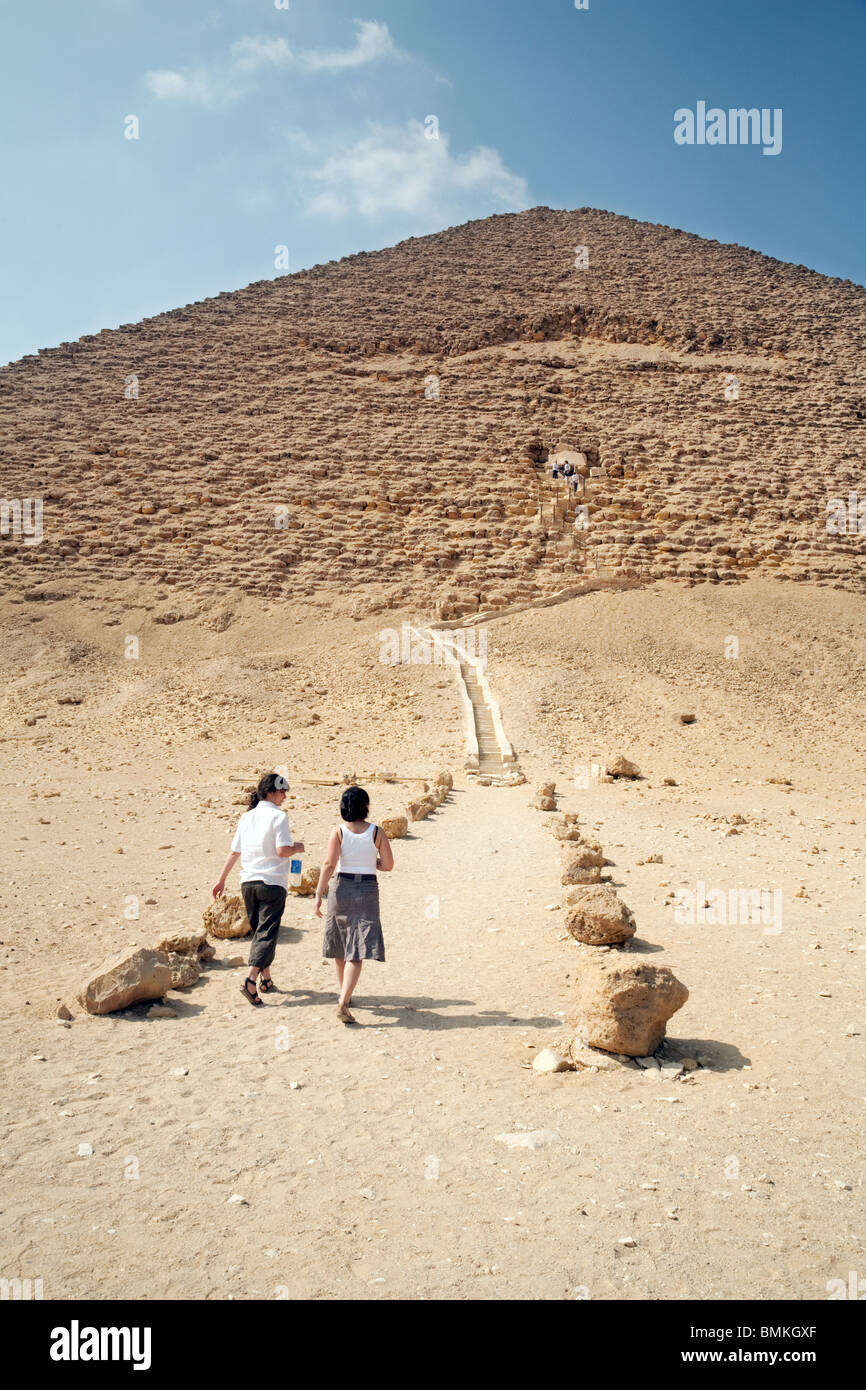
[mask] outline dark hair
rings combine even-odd
[[[282,775],[272,771],[261,778],[256,788],[250,795],[249,810],[254,809],[261,801],[266,800],[269,794],[275,791],[288,791],[288,782]]]
[[[369,796],[365,790],[358,786],[350,786],[344,792],[341,798],[340,809],[341,818],[348,823],[366,819],[369,809],[370,801]]]

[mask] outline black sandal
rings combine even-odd
[[[256,982],[247,976],[240,988],[241,992],[250,1004],[255,1007],[264,1007],[256,989]],[[251,982],[256,992],[251,995],[247,987]]]
[[[269,994],[276,991],[276,986],[272,979],[260,976],[258,982],[258,988],[260,993]]]

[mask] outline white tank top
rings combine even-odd
[[[376,874],[377,851],[373,838],[376,827],[372,823],[364,832],[357,834],[353,832],[345,825],[341,826],[342,839],[340,860],[338,866],[338,872]]]

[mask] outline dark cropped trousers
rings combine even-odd
[[[253,934],[250,950],[249,966],[264,970],[272,964],[276,950],[277,939],[286,902],[287,890],[283,887],[255,880],[241,884],[241,891],[247,915]]]

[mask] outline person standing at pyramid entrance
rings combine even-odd
[[[281,808],[288,791],[288,780],[274,771],[263,776],[250,797],[249,808],[240,818],[227,860],[212,893],[215,899],[223,895],[227,878],[237,861],[241,863],[240,880],[241,892],[253,936],[250,951],[248,976],[241,986],[241,991],[252,1006],[263,1007],[260,993],[269,994],[276,990],[270,971],[286,901],[291,856],[304,854],[304,842],[293,842],[288,818]]]
[[[381,828],[368,821],[369,796],[360,786],[351,786],[343,793],[339,810],[344,825],[335,828],[330,835],[315,897],[315,913],[322,918],[322,899],[336,870],[337,880],[329,895],[323,945],[323,958],[335,960],[339,989],[337,1016],[345,1025],[357,1022],[348,1008],[365,960],[386,961],[379,907],[378,872],[391,872],[395,866],[389,838]]]

